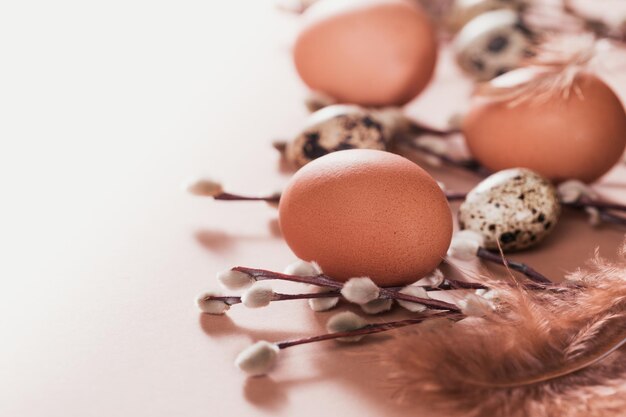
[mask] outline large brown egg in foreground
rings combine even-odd
[[[300,259],[318,262],[325,273],[338,280],[346,280],[352,277],[368,276],[381,286],[394,286],[412,283],[432,271],[446,254],[452,236],[452,215],[445,196],[434,179],[416,164],[396,154],[374,150],[348,150],[332,153],[310,162],[296,173],[281,196],[279,211],[280,224],[285,241]]]
[[[437,54],[436,36],[428,17],[413,0],[319,0],[303,14],[303,25],[297,37],[294,48],[294,59],[297,71],[304,82],[312,89],[335,98],[338,102],[375,106],[405,104],[425,88],[432,76],[435,66]]]
[[[518,167],[530,168],[545,177],[557,182],[570,179],[576,179],[589,183],[594,181],[606,173],[618,162],[626,147],[626,114],[623,106],[611,88],[593,74],[582,72],[577,74],[567,96],[557,92],[545,98],[531,98],[516,104],[510,101],[480,96],[475,98],[463,122],[463,130],[470,152],[482,164],[492,171]],[[503,84],[535,76],[534,69],[528,68],[513,71],[491,81]]]

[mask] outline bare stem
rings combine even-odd
[[[596,208],[600,210],[609,210],[613,211],[626,212],[626,205],[610,202],[597,201],[593,200],[586,199],[584,200],[567,203],[561,203],[565,206],[577,209],[583,209],[589,207]]]
[[[340,290],[343,288],[343,283],[334,280],[329,276],[322,274],[314,276],[300,276],[284,274],[267,270],[243,267],[234,267],[233,271],[243,272],[258,281],[263,280],[282,280],[302,283],[330,288]],[[427,307],[439,310],[448,310],[458,312],[461,311],[456,305],[439,300],[423,298],[401,293],[395,289],[385,288],[380,288],[379,298],[384,299],[395,299],[422,304]]]
[[[443,317],[452,320],[457,321],[465,317],[462,313],[437,313],[435,314],[428,314],[409,319],[370,324],[362,328],[356,330],[341,332],[331,333],[288,341],[284,341],[276,343],[279,349],[285,349],[289,347],[306,344],[346,337],[360,336],[388,331],[407,326],[421,323],[432,318]]]
[[[212,197],[216,200],[237,201],[262,201],[275,204],[279,202],[280,198],[280,194],[278,193],[268,196],[246,196],[224,192]]]
[[[461,192],[445,192],[447,200],[450,201],[462,201],[466,199],[467,193]]]
[[[497,264],[502,265],[519,272],[523,274],[535,283],[542,284],[552,284],[552,281],[526,264],[511,260],[508,259],[500,255],[481,247],[477,252],[477,256],[482,259]]]
[[[404,144],[417,151],[436,158],[440,160],[444,164],[464,170],[484,177],[492,173],[482,166],[476,161],[471,159],[467,160],[458,160],[443,154],[438,153],[427,147],[419,144],[412,140],[408,140],[401,142]]]
[[[405,301],[423,304],[427,307],[434,309],[443,310],[447,310],[457,312],[461,312],[460,308],[453,304],[438,300],[434,299],[426,299],[410,295],[397,291],[386,288],[380,288],[380,294],[379,298],[384,299],[392,299]]]
[[[418,123],[411,123],[411,130],[416,134],[427,134],[433,136],[447,137],[453,134],[460,133],[460,129],[440,129]]]
[[[332,288],[340,291],[343,286],[343,284],[323,274],[312,276],[304,276],[292,275],[256,268],[251,268],[238,266],[231,269],[234,271],[243,272],[258,281],[267,280],[279,280],[295,282],[312,285]]]
[[[609,212],[605,210],[600,209],[599,212],[601,220],[610,223],[623,226],[626,226],[626,217],[623,217]]]

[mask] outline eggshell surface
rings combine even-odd
[[[318,262],[324,272],[335,279],[344,281],[352,277],[367,276],[381,286],[392,286],[409,284],[431,272],[443,259],[450,243],[452,232],[452,216],[445,196],[434,179],[416,164],[400,156],[383,151],[358,149],[335,152],[310,162],[296,173],[281,196],[279,214],[281,230],[288,245],[300,259]]]
[[[484,247],[497,250],[501,248],[505,251],[522,249],[535,245],[545,238],[554,228],[557,223],[561,209],[559,199],[555,188],[549,181],[528,169],[513,168],[495,173],[484,180],[469,193],[459,209],[458,218],[461,229],[479,232],[484,238]]]
[[[619,160],[626,146],[626,114],[620,100],[606,84],[594,75],[582,71],[576,77],[570,93],[567,97],[557,94],[543,100],[529,100],[513,105],[507,101],[499,101],[485,97],[475,98],[463,122],[463,130],[469,150],[477,160],[493,172],[507,168],[522,167],[531,169],[553,181],[576,179],[588,183],[594,181],[610,170]],[[531,69],[519,69],[501,76],[512,80],[516,77],[526,77]]]
[[[305,12],[302,26],[294,46],[294,59],[296,68],[301,78],[311,89],[328,95],[341,102],[376,106],[405,104],[420,93],[431,79],[437,58],[437,45],[435,33],[429,19],[415,2],[404,0],[320,0]]]

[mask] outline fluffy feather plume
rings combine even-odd
[[[576,83],[578,73],[590,67],[591,62],[602,45],[597,43],[593,35],[565,35],[552,37],[538,47],[535,56],[526,61],[527,70],[523,72],[515,71],[503,75],[477,87],[476,93],[497,100],[508,102],[509,106],[513,107],[523,103],[540,103],[545,102],[558,95],[567,100],[572,94],[582,98],[582,94],[579,87]]]
[[[408,401],[415,399],[442,409],[450,416],[563,417],[616,417],[624,415],[626,408],[626,305],[626,262],[610,263],[596,255],[589,267],[569,275],[565,284],[557,289],[528,292],[520,287],[489,282],[497,291],[497,311],[484,317],[467,319],[448,327],[423,328],[419,325],[414,332],[400,336],[393,342],[380,347],[377,354],[389,370],[387,381],[398,399]]]

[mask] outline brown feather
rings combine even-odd
[[[592,60],[596,55],[597,45],[593,36],[555,36],[536,47],[535,55],[525,61],[523,66],[531,67],[535,70],[530,77],[515,84],[503,84],[499,78],[478,85],[475,91],[477,95],[488,97],[493,100],[507,102],[507,106],[514,107],[523,103],[540,104],[558,96],[567,99],[573,94],[583,99],[581,90],[576,82],[578,73],[589,69]]]
[[[573,273],[558,291],[526,291],[520,287],[491,282],[498,294],[498,310],[492,315],[482,319],[470,318],[452,325],[416,329],[381,347],[376,356],[387,364],[387,380],[397,399],[431,404],[451,414],[464,416],[533,417],[569,417],[624,416],[626,412],[626,323],[626,262],[610,263],[597,256],[588,268]]]

